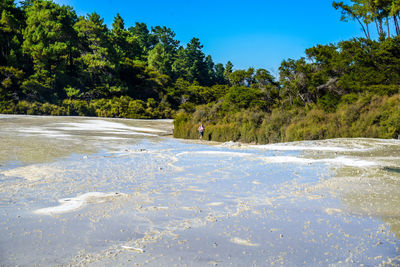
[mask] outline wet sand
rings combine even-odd
[[[400,265],[400,259],[400,162],[400,142],[396,140],[358,139],[340,139],[257,146],[228,142],[223,144],[211,142],[171,139],[172,121],[156,121],[69,117],[0,116],[0,266],[7,266],[262,266],[279,265],[290,266],[309,265],[355,266]]]

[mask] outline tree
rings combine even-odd
[[[185,50],[186,58],[186,62],[188,70],[187,79],[192,82],[196,80],[202,85],[206,85],[208,82],[207,70],[207,66],[205,60],[205,55],[202,51],[203,46],[198,38],[192,38],[188,44]]]
[[[247,72],[244,70],[234,70],[229,76],[230,85],[231,84],[234,86],[245,86],[246,76],[247,78]]]
[[[45,99],[50,100],[57,97],[63,93],[63,88],[68,82],[69,78],[67,78],[69,70],[73,69],[74,65],[76,46],[76,35],[73,26],[77,18],[75,13],[70,6],[60,6],[50,1],[42,0],[35,0],[33,4],[27,7],[26,12],[27,18],[26,23],[27,25],[23,33],[24,39],[23,46],[24,52],[30,56],[33,60],[35,73],[31,76],[30,81],[23,85],[27,91],[36,90],[38,86],[42,88],[41,93],[37,95],[38,99]],[[35,84],[33,88],[29,85]]]
[[[289,59],[282,62],[279,68],[280,75],[281,91],[280,90],[281,95],[284,99],[288,100],[291,106],[295,103],[303,104],[315,102],[317,97],[314,92],[310,76],[312,73],[312,65],[306,64],[305,58],[302,58],[298,60]]]
[[[112,32],[114,36],[118,36],[122,37],[125,33],[125,24],[123,19],[118,12],[117,14],[114,18],[114,20],[112,24]]]
[[[211,55],[208,55],[205,60],[205,62],[207,70],[207,75],[206,80],[205,82],[207,86],[212,86],[210,85],[215,84],[216,80],[216,76],[215,65],[212,59]]]
[[[11,66],[0,66],[0,101],[15,100],[19,100],[22,98],[21,85],[24,75],[23,71],[15,68]]]
[[[395,24],[396,34],[399,35],[400,35],[400,27],[398,17],[399,19],[400,9],[400,1],[398,0],[393,0],[392,3],[390,10],[390,14],[393,18],[394,24]]]
[[[218,84],[222,85],[227,83],[227,80],[226,80],[224,75],[225,69],[223,65],[224,64],[219,63],[215,65],[215,80],[216,84]]]
[[[132,59],[140,59],[141,57],[142,49],[139,43],[138,37],[134,36],[133,33],[125,29],[125,25],[124,21],[121,16],[117,14],[112,25],[112,42],[118,58],[118,61],[122,60],[126,57]]]
[[[78,61],[81,65],[80,81],[83,86],[89,89],[85,93],[85,97],[90,99],[107,96],[109,94],[108,90],[112,84],[113,75],[118,59],[115,54],[116,53],[112,45],[110,35],[103,19],[97,14],[97,13],[93,13],[85,17],[80,17],[78,22],[74,25],[79,37],[80,53]]]
[[[375,23],[377,31],[379,38],[384,39],[386,36],[390,38],[390,16],[392,16],[395,29],[398,36],[400,33],[400,29],[398,21],[399,9],[400,9],[398,0],[350,0],[351,5],[347,5],[342,2],[333,2],[333,7],[336,9],[340,9],[342,14],[341,20],[346,21],[349,19],[356,20],[361,26],[365,34],[366,38],[370,39],[370,33],[368,24]],[[386,20],[387,33],[385,33],[383,25]]]
[[[121,77],[121,81],[123,82],[120,87],[127,89],[124,94],[137,99],[145,100],[148,98],[154,98],[158,99],[162,93],[168,85],[170,81],[169,76],[164,75],[147,66],[146,62],[140,61],[135,61],[125,57],[125,61],[121,64],[119,76]]]
[[[202,51],[203,46],[201,44],[198,38],[192,38],[185,48],[180,48],[177,54],[176,59],[173,65],[173,69],[177,77],[181,77],[190,82],[197,81],[201,85],[209,85],[211,81],[208,75],[208,66],[206,60],[205,55]],[[209,64],[213,64],[211,58]]]
[[[250,87],[255,81],[254,77],[255,69],[251,67],[246,71],[245,80],[246,86]]]
[[[0,14],[0,65],[12,65],[15,67],[17,67],[19,61],[21,60],[22,56],[21,44],[23,40],[22,34],[22,30],[25,25],[24,24],[25,19],[23,12],[19,9],[15,7],[13,0],[2,0],[0,3],[0,10],[2,10]]]
[[[275,80],[275,79],[270,73],[268,70],[264,69],[260,68],[262,69],[257,69],[257,70],[254,76],[254,79],[257,84],[259,88],[263,88],[261,87],[269,85],[273,85],[277,86],[278,85]]]
[[[174,58],[174,59],[173,63],[171,67],[172,76],[174,77],[174,80],[183,79],[188,80],[188,71],[189,73],[188,66],[186,52],[185,48],[181,47],[180,46]]]
[[[245,86],[249,87],[252,86],[255,82],[255,76],[254,78],[255,69],[251,67],[247,71],[245,70],[236,70],[232,72],[229,76],[229,80],[232,85],[239,86]]]
[[[379,28],[379,35],[383,37],[385,34],[383,28],[383,20],[386,19],[387,33],[387,37],[391,37],[390,36],[389,17],[392,4],[392,0],[374,0],[371,6],[374,8],[371,10],[375,11],[375,16],[378,22]]]
[[[148,58],[148,61],[152,66],[163,74],[168,75],[176,79],[176,71],[173,70],[173,64],[177,57],[178,51],[179,41],[174,39],[175,33],[169,28],[157,26],[152,29],[152,34],[150,38],[149,36],[149,41],[153,43],[153,39],[156,40],[156,44],[154,48],[149,53],[149,57],[151,54],[151,59]],[[161,62],[156,63],[154,58],[160,59]]]
[[[171,65],[170,63],[172,59],[170,57],[166,52],[163,46],[159,43],[153,48],[153,49],[149,51],[148,58],[148,66],[152,68],[163,74],[167,75],[171,74]]]
[[[147,27],[146,23],[142,23],[136,22],[135,26],[134,27],[130,27],[128,30],[133,36],[137,38],[139,45],[141,49],[141,57],[145,57],[149,51],[153,49],[157,43],[158,41],[156,36],[151,34]]]
[[[230,81],[229,79],[230,75],[233,71],[233,65],[231,61],[228,61],[225,66],[224,75],[226,81]]]
[[[340,9],[341,11],[341,21],[347,21],[350,17],[350,19],[355,20],[359,23],[366,37],[366,38],[370,38],[369,32],[367,30],[362,20],[362,17],[364,10],[357,8],[357,6],[352,6],[346,5],[342,2],[336,2],[334,0],[332,5],[336,10]]]
[[[179,41],[174,39],[176,34],[171,29],[164,26],[163,27],[157,26],[156,27],[152,27],[152,35],[154,36],[158,43],[160,43],[168,54],[175,54],[179,46]]]
[[[36,0],[21,0],[20,3],[21,8],[22,10],[26,10],[26,9],[34,4],[32,3]]]
[[[231,109],[241,110],[251,108],[259,108],[263,110],[268,110],[268,105],[265,94],[261,92],[261,90],[257,88],[246,87],[240,86],[232,86],[228,92],[225,97],[225,104],[228,110]]]

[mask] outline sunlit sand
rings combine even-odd
[[[285,266],[373,266],[389,264],[400,265],[400,170],[400,142],[396,140],[366,139],[338,139],[257,146],[232,142],[221,143],[193,140],[172,139],[172,120],[154,121],[72,117],[0,116],[0,216],[1,266],[269,266],[275,264]]]

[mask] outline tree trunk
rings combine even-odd
[[[388,32],[388,38],[390,38],[390,32],[389,21],[389,17],[386,17],[387,28]]]
[[[366,23],[366,25],[367,37],[370,41],[370,36],[369,27],[368,23]]]
[[[364,33],[367,39],[368,38],[369,39],[367,32],[363,24],[360,19],[356,16],[354,16],[357,20],[361,26]]]
[[[398,21],[396,15],[393,16],[395,27],[397,36],[398,35],[400,35],[400,30]]]

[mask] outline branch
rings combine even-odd
[[[337,11],[340,7],[341,10],[342,18],[341,20],[344,20],[345,17],[348,16],[352,18],[352,19],[356,19],[361,26],[364,33],[367,39],[368,38],[369,40],[369,37],[365,28],[361,20],[360,21],[360,17],[355,14],[350,6],[343,4],[343,2],[340,2],[338,3],[334,1],[332,4],[332,5]]]

